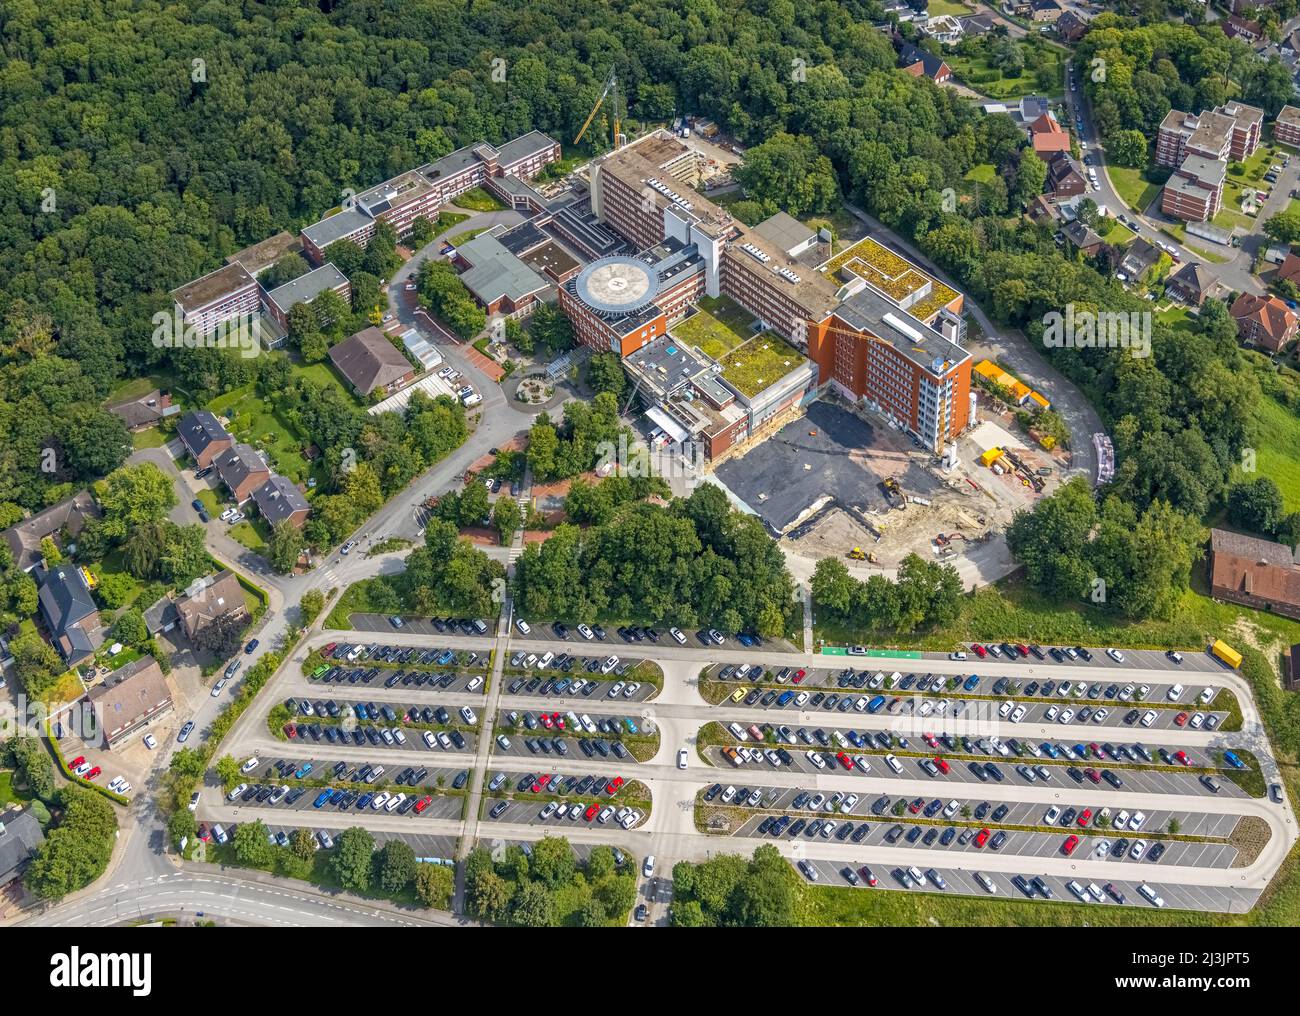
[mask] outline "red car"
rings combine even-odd
[[[79,756],[68,763],[68,769],[74,769],[86,762],[84,756]]]
[[[1174,759],[1184,766],[1190,766],[1191,761],[1184,751],[1181,750],[1173,754]]]
[[[1100,747],[1097,743],[1091,743],[1088,747],[1094,758],[1098,759],[1102,759],[1103,757]]]
[[[542,774],[531,788],[532,792],[537,793],[544,789],[551,780],[551,774]]]
[[[793,683],[798,684],[802,682],[806,676],[806,671],[803,669],[799,669],[794,673],[792,680]]]
[[[586,810],[584,814],[585,821],[591,822],[599,811],[598,805],[593,803]]]
[[[201,823],[198,829],[198,836],[202,841],[207,842],[211,840],[211,833],[206,823]]]
[[[102,771],[100,767],[96,766],[89,771],[85,776],[85,779],[92,780],[98,777]]]
[[[913,814],[918,814],[923,806],[925,801],[919,797],[909,804],[909,811]]]
[[[552,714],[552,719],[558,729],[563,730],[566,728],[566,722],[559,712]]]
[[[1066,856],[1070,856],[1078,845],[1079,841],[1079,837],[1072,834],[1066,838],[1062,846],[1062,853]]]
[[[1175,725],[1182,727],[1188,722],[1188,714],[1185,712],[1181,712],[1174,718]]]
[[[323,656],[327,656],[331,654],[337,646],[337,643],[331,642],[326,645],[322,648],[321,653]]]
[[[978,657],[983,658],[987,657],[987,651],[983,645],[979,644],[973,644],[971,648],[975,652]]]
[[[839,752],[836,757],[842,767],[846,770],[851,770],[853,766],[853,762],[845,752]]]
[[[1083,828],[1087,827],[1092,817],[1091,809],[1085,809],[1078,815],[1077,822],[1079,827]]]
[[[1027,658],[1030,654],[1028,646],[1024,644],[1016,644],[1015,648],[1016,648],[1022,658]]]
[[[419,814],[428,807],[432,800],[432,796],[425,796],[416,803],[413,810],[417,814]]]
[[[976,847],[981,848],[986,844],[991,834],[989,828],[982,828],[976,836],[974,842]]]
[[[933,761],[937,768],[945,775],[950,772],[950,766],[942,757],[935,757]]]
[[[608,783],[606,787],[606,792],[611,796],[615,794],[624,784],[624,779],[620,776],[616,776],[613,780]]]
[[[297,735],[297,729],[295,725],[291,723],[284,725],[284,732],[286,736],[291,739],[295,738]]]
[[[1089,767],[1084,770],[1084,774],[1089,780],[1095,784],[1099,784],[1101,779],[1096,769]]]
[[[931,733],[926,732],[922,734],[923,739],[926,743],[926,744],[932,748],[938,748],[938,743],[937,738]]]
[[[869,886],[874,887],[878,885],[878,879],[868,866],[863,866],[859,869],[858,873],[863,882]]]
[[[548,714],[542,713],[539,718],[542,724],[546,729],[552,729],[554,726],[554,722],[551,716]]]

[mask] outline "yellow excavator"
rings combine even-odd
[[[876,562],[876,556],[874,552],[866,552],[859,546],[855,546],[847,555],[850,559],[862,561]]]

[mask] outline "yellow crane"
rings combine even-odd
[[[621,125],[617,104],[617,85],[616,72],[612,67],[600,95],[574,141],[575,146],[580,142],[598,113],[607,97],[613,96],[612,105],[614,112],[613,145],[617,148]]]

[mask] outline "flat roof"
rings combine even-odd
[[[325,217],[316,223],[303,229],[301,234],[323,251],[332,243],[337,241],[364,227],[373,223],[373,218],[355,207]]]
[[[793,372],[807,362],[806,357],[774,332],[765,332],[730,351],[719,359],[723,379],[747,399],[751,399]]]
[[[417,168],[400,174],[357,195],[356,201],[367,209],[371,215],[376,216],[391,209],[404,206],[428,193],[432,188],[432,184]]]
[[[753,231],[787,253],[815,238],[817,233],[784,211],[779,211],[753,227]]]
[[[548,271],[558,277],[567,274],[579,266],[580,262],[573,257],[557,243],[547,240],[543,245],[521,255],[521,259],[535,271],[542,275]]]
[[[930,291],[905,308],[909,314],[924,321],[962,295],[918,267],[905,257],[891,250],[871,236],[861,239],[820,266],[817,270],[829,281],[842,281],[841,276],[845,273],[863,278],[901,307],[928,285]]]
[[[254,282],[253,276],[240,264],[229,264],[173,290],[170,295],[186,311],[198,310]]]
[[[327,289],[334,289],[347,283],[346,277],[331,263],[327,263],[321,267],[307,273],[275,289],[268,294],[268,299],[286,314],[290,308],[299,303],[309,303]]]
[[[624,358],[623,363],[626,369],[641,376],[659,395],[671,392],[685,384],[694,382],[700,375],[711,374],[714,370],[713,362],[697,355],[685,344],[668,333],[655,338]]]
[[[897,308],[892,303],[869,287],[865,287],[845,301],[834,313],[855,329],[869,333],[887,341],[897,350],[926,371],[937,376],[941,375],[952,366],[970,357],[968,352],[910,314]]]
[[[285,255],[302,252],[302,244],[298,235],[283,231],[224,258],[227,264],[240,264],[249,272],[255,276],[277,262]]]

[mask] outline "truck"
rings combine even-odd
[[[1236,670],[1240,667],[1242,660],[1241,654],[1221,640],[1216,639],[1211,645],[1209,649],[1210,654],[1231,668]]]

